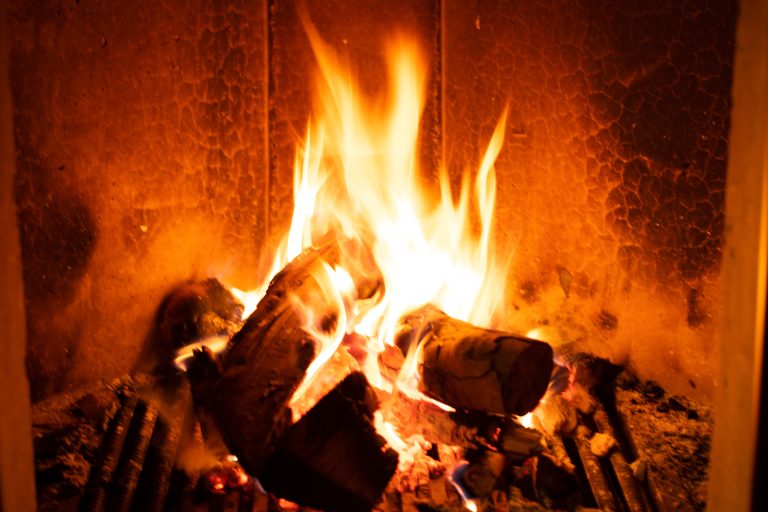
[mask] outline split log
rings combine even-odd
[[[376,395],[363,374],[356,372],[349,375],[284,434],[267,460],[260,481],[269,492],[298,504],[315,508],[344,512],[369,511],[380,499],[398,464],[398,456],[376,432],[373,423],[373,413],[379,407]]]
[[[221,361],[220,375],[210,378],[207,384],[193,386],[199,399],[212,415],[228,447],[239,459],[244,468],[252,475],[260,475],[269,448],[290,424],[290,411],[286,405],[304,378],[307,369],[317,353],[316,340],[305,329],[309,306],[318,328],[331,332],[337,325],[339,309],[318,281],[317,276],[325,272],[323,264],[333,265],[341,261],[347,248],[334,241],[306,251],[292,261],[274,277],[263,299],[231,342],[231,348]],[[376,288],[376,277],[357,275],[350,270],[358,287],[358,297]]]
[[[456,408],[484,411],[489,413],[522,415],[532,410],[538,403],[548,386],[553,367],[553,352],[551,347],[546,343],[507,333],[480,328],[452,318],[433,306],[426,306],[404,317],[401,321],[401,333],[396,342],[405,353],[411,347],[418,346],[419,352],[420,389],[427,395]]]

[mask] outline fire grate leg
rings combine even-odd
[[[120,458],[139,398],[134,395],[124,404],[118,413],[108,436],[104,443],[103,455],[99,465],[92,470],[90,479],[80,506],[81,512],[100,512],[105,510],[108,490],[116,473]]]
[[[152,435],[157,421],[158,413],[156,408],[147,402],[141,401],[131,429],[135,437],[131,438],[127,453],[123,457],[116,480],[115,493],[110,501],[109,512],[128,512],[131,506]]]

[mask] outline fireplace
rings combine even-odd
[[[752,337],[738,329],[734,310],[759,311],[764,297],[764,262],[743,263],[758,253],[759,207],[740,196],[765,186],[746,169],[764,168],[764,155],[736,116],[751,116],[748,104],[765,109],[765,94],[752,91],[738,73],[754,73],[740,58],[766,59],[748,52],[766,17],[758,2],[655,2],[647,6],[585,1],[549,3],[404,1],[358,2],[344,0],[310,2],[306,11],[322,37],[350,60],[364,89],[373,94],[384,86],[383,44],[396,29],[415,36],[429,60],[418,150],[423,188],[436,191],[440,163],[444,165],[456,195],[465,167],[476,168],[501,113],[507,108],[505,143],[496,162],[497,196],[494,230],[498,249],[511,259],[505,280],[508,308],[504,327],[524,334],[534,330],[551,342],[574,342],[581,350],[631,368],[640,378],[657,381],[668,391],[721,407],[715,422],[728,434],[715,435],[714,472],[721,483],[708,491],[716,505],[732,493],[731,417],[741,413],[755,432],[754,394],[737,393],[732,374],[752,380]],[[313,54],[294,3],[277,1],[236,2],[99,3],[11,2],[8,8],[10,86],[16,169],[13,184],[21,246],[26,324],[26,365],[33,403],[149,368],[170,354],[157,343],[157,317],[164,297],[182,282],[214,276],[228,286],[251,289],[265,276],[274,249],[291,221],[294,158],[312,108]],[[750,479],[754,450],[749,442],[737,474]],[[723,336],[738,336],[745,346],[730,353]],[[737,21],[743,25],[745,53],[736,53]],[[737,282],[759,282],[749,296]]]

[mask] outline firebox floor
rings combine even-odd
[[[195,415],[187,378],[177,374],[159,376],[142,374],[115,380],[98,389],[55,396],[33,405],[33,427],[39,511],[90,511],[105,510],[307,512],[311,510],[262,492],[257,482],[244,473],[233,459],[225,457],[226,449]],[[452,482],[455,475],[433,460],[420,468],[416,463],[408,474],[396,473],[376,510],[389,512],[485,510],[489,511],[602,509],[607,510],[704,510],[712,419],[710,408],[683,397],[670,395],[653,382],[639,382],[623,371],[607,391],[597,389],[597,406],[578,414],[578,422],[571,435],[545,434],[547,447],[542,453],[506,466],[493,480],[486,493],[468,503]],[[630,468],[633,490],[628,490],[618,461]],[[616,444],[602,443],[607,438],[614,439]],[[606,437],[592,435],[601,431]]]

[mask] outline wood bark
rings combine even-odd
[[[404,317],[401,321],[401,334],[396,343],[403,349],[417,348],[419,355],[420,387],[422,392],[440,401],[457,408],[484,411],[489,413],[522,415],[530,411],[537,405],[547,388],[553,368],[553,351],[548,344],[512,334],[480,328],[452,318],[433,306],[426,306]]]
[[[320,509],[347,512],[368,511],[379,501],[398,464],[398,456],[376,432],[373,423],[373,413],[378,407],[377,396],[362,373],[354,372],[348,376],[294,425],[289,428],[267,460],[261,482],[266,489],[276,495],[302,505]]]

